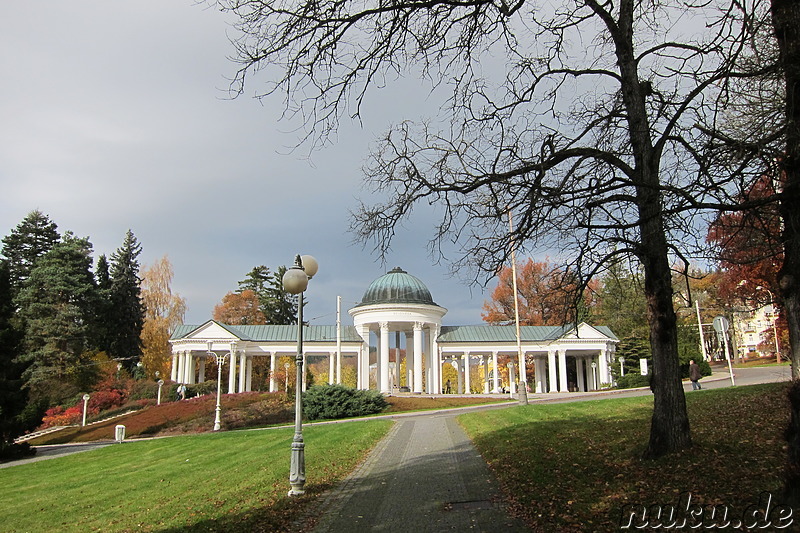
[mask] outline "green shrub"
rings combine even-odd
[[[638,373],[630,373],[617,378],[617,389],[625,389],[643,387],[650,387],[650,375],[642,375]]]
[[[306,418],[311,420],[326,419],[335,419],[348,417],[361,416],[378,413],[384,410],[389,404],[383,395],[377,391],[353,389],[340,385],[324,385],[310,387],[303,395],[303,412]]]

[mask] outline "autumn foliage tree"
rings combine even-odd
[[[517,288],[520,325],[559,325],[570,322],[575,322],[578,317],[578,307],[574,305],[574,295],[577,283],[569,274],[547,262],[535,262],[530,258],[517,266]],[[515,320],[515,309],[512,267],[505,267],[498,274],[498,283],[490,297],[483,305],[482,320],[492,324],[513,324]]]
[[[247,289],[239,293],[230,292],[224,296],[222,302],[214,308],[213,316],[214,320],[225,324],[234,325],[258,325],[267,323],[264,315],[259,308],[259,299],[255,293],[251,290]]]
[[[145,316],[141,333],[142,355],[142,363],[148,376],[156,377],[154,372],[158,371],[165,377],[169,369],[171,350],[169,339],[171,332],[175,327],[183,322],[186,306],[185,299],[172,292],[171,283],[174,275],[172,266],[166,255],[151,265],[145,267],[141,273],[141,297],[145,312]]]
[[[757,204],[754,208],[744,211],[720,214],[709,228],[707,240],[714,245],[722,272],[719,289],[720,295],[731,303],[735,301],[750,300],[764,305],[770,303],[769,294],[762,289],[767,288],[776,293],[778,289],[777,284],[778,272],[783,261],[783,254],[780,240],[781,228],[781,221],[776,204],[758,205],[759,200],[774,198],[776,194],[776,184],[770,176],[764,175],[741,199],[742,203]]]

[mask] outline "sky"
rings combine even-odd
[[[424,214],[403,227],[385,264],[348,234],[349,213],[365,195],[361,170],[373,141],[394,122],[418,118],[421,107],[436,106],[413,80],[401,80],[366,100],[362,123],[345,122],[331,144],[317,151],[291,150],[298,140],[298,124],[281,121],[282,102],[278,99],[256,100],[250,93],[232,99],[226,89],[233,72],[230,17],[192,0],[74,0],[67,2],[30,0],[0,3],[0,236],[5,236],[35,208],[49,216],[60,229],[91,239],[95,257],[113,254],[130,228],[143,247],[140,262],[144,267],[166,255],[174,267],[173,291],[187,300],[186,324],[199,324],[211,318],[214,306],[255,266],[291,265],[296,254],[313,254],[321,266],[306,293],[308,304],[304,315],[313,324],[335,324],[337,295],[342,297],[342,324],[353,324],[346,311],[358,302],[371,281],[398,265],[427,284],[436,303],[448,309],[444,324],[480,324],[481,306],[492,288],[471,287],[452,275],[447,264],[435,264],[426,244],[434,229]]]

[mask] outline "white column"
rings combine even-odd
[[[471,359],[469,351],[464,356],[464,367],[465,377],[464,381],[465,387],[464,394],[471,394],[471,368],[470,363]]]
[[[414,371],[413,348],[413,334],[410,330],[405,333],[405,351],[406,373],[406,385],[409,391],[413,391],[413,375]]]
[[[272,352],[270,354],[270,371],[269,392],[276,392],[276,362],[277,358],[276,353]]]
[[[534,360],[535,370],[535,393],[540,394],[545,392],[546,386],[545,378],[544,373],[544,358],[536,356]]]
[[[253,355],[246,357],[246,367],[247,365],[246,374],[246,385],[245,390],[248,392],[252,391],[252,379]]]
[[[567,372],[566,355],[566,350],[561,348],[558,352],[559,376],[559,392],[568,392]]]
[[[245,392],[246,382],[246,355],[243,349],[239,354],[239,365],[238,388],[238,393]]]
[[[489,380],[489,372],[488,355],[482,355],[481,360],[483,364],[483,377],[484,375],[483,382],[484,384],[483,389],[483,393],[487,395],[490,391],[491,387]]]
[[[381,393],[387,394],[391,394],[389,378],[389,326],[387,322],[380,322],[380,329],[379,356],[378,373],[379,371],[379,389]]]
[[[577,357],[576,355],[575,361],[576,359],[577,374],[578,388],[579,392],[586,392],[585,384],[585,380],[584,363],[585,359],[582,357]]]
[[[607,356],[607,351],[604,349],[602,349],[599,354],[598,361],[598,388],[602,388],[604,384],[605,385],[611,384],[611,380],[609,376],[609,370]]]
[[[362,339],[362,343],[358,351],[356,359],[356,369],[357,373],[356,388],[365,390],[369,389],[369,365],[368,361],[369,355],[369,341],[370,335],[369,326],[365,324],[360,326],[358,333]]]
[[[228,370],[228,394],[234,394],[236,391],[236,376],[237,354],[235,347],[231,346],[230,348],[230,352]]]
[[[176,382],[177,380],[178,372],[179,358],[177,353],[172,353],[172,364],[170,377],[171,381]]]
[[[435,394],[441,394],[442,390],[441,369],[441,365],[442,363],[438,345],[438,340],[439,326],[434,324],[429,329],[430,338],[429,349],[431,353],[432,368],[431,387],[431,392]]]
[[[557,376],[556,359],[556,354],[555,350],[548,350],[548,374],[549,378],[548,382],[549,388],[548,392],[557,392],[558,390]]]
[[[205,382],[205,372],[206,360],[206,356],[201,356],[199,360],[198,380],[199,384]]]
[[[415,393],[423,393],[423,379],[422,346],[423,324],[418,322],[413,325],[413,386],[412,391]]]
[[[180,383],[184,383],[184,379],[185,373],[184,369],[185,359],[185,352],[180,352],[176,354],[177,358],[177,368],[175,372],[175,376],[174,381]]]
[[[193,352],[189,351],[185,353],[184,374],[184,384],[192,384],[194,381],[194,369]]]
[[[335,382],[335,375],[334,377],[335,369],[335,358],[336,352],[329,352],[329,367],[328,380],[328,384],[333,385]]]
[[[493,376],[493,388],[491,392],[498,393],[500,388],[499,381],[499,373],[498,358],[498,354],[496,350],[492,352]]]

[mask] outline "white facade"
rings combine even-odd
[[[533,370],[533,377],[529,372],[528,387],[537,393],[596,390],[612,384],[611,365],[618,341],[610,330],[582,323],[576,326],[523,326],[520,330],[521,355],[518,351],[515,328],[511,326],[442,326],[442,320],[448,310],[434,303],[426,287],[418,280],[398,268],[372,282],[360,304],[349,310],[354,326],[304,326],[303,359],[313,356],[327,357],[329,362],[329,382],[341,383],[341,359],[350,357],[355,359],[357,388],[374,388],[385,394],[408,392],[420,394],[441,394],[449,387],[443,381],[444,365],[452,365],[457,371],[457,384],[451,384],[451,392],[470,393],[473,388],[486,393],[499,393],[507,384],[499,378],[510,362],[516,367],[510,374],[517,377],[520,361]],[[180,326],[171,338],[173,356],[172,381],[190,384],[205,381],[205,362],[219,352],[228,353],[223,375],[227,377],[228,393],[252,391],[252,363],[254,357],[270,357],[270,391],[277,391],[275,376],[284,370],[276,368],[276,357],[295,356],[297,351],[297,326],[231,326],[209,321],[200,326]],[[471,382],[470,368],[481,364],[484,383],[479,386]]]

